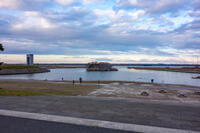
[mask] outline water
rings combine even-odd
[[[63,69],[51,69],[51,72],[47,73],[32,74],[14,75],[4,75],[0,76],[0,79],[26,79],[45,80],[45,79],[52,80],[61,80],[62,76],[65,80],[78,80],[80,76],[81,77],[85,80],[116,80],[129,81],[133,81],[150,82],[151,79],[154,79],[154,82],[159,83],[181,84],[189,85],[200,86],[200,79],[193,79],[191,78],[197,76],[200,74],[184,73],[176,72],[158,71],[148,70],[144,70],[126,69],[128,68],[124,66],[122,67],[116,67],[120,71],[102,72],[87,72],[85,68],[81,68]]]

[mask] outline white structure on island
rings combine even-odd
[[[26,57],[27,65],[34,65],[34,61],[33,54],[27,54]]]

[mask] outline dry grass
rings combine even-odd
[[[97,89],[97,86],[95,85],[75,85],[62,83],[45,81],[23,81],[25,80],[19,81],[15,81],[1,80],[0,83],[0,88],[4,89],[2,90],[15,91],[27,91],[36,94],[36,92],[39,96],[39,94],[46,95],[59,95],[72,96],[83,95],[87,95],[87,94],[95,89]]]
[[[45,93],[37,92],[22,91],[16,90],[8,90],[0,89],[0,96],[30,96],[41,95],[45,95]]]

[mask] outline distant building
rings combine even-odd
[[[27,54],[26,57],[27,65],[34,65],[34,63],[33,54]]]

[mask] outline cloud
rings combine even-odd
[[[135,19],[138,19],[139,17],[144,15],[145,13],[145,11],[143,10],[138,10],[135,12],[131,12],[127,14]]]
[[[19,8],[22,4],[22,1],[20,0],[1,0],[0,3],[0,8],[6,8],[11,9],[15,9]]]
[[[70,24],[71,27],[71,23],[72,23],[76,22],[77,26],[78,24],[81,25],[88,25],[92,23],[94,20],[95,22],[95,17],[96,17],[92,12],[85,8],[77,7],[70,7],[70,8],[63,10],[55,11],[51,11],[45,12],[45,17],[53,21],[54,22],[63,23],[65,25]]]
[[[12,4],[8,1],[2,0],[0,6],[1,9],[0,14],[0,42],[4,44],[5,48],[4,53],[11,54],[21,54],[30,53],[46,55],[56,54],[59,55],[68,55],[72,60],[78,57],[84,58],[86,60],[105,60],[114,62],[121,61],[142,61],[142,59],[147,59],[148,61],[169,61],[173,59],[180,58],[181,53],[183,57],[189,56],[187,60],[194,55],[188,54],[193,52],[195,56],[199,51],[195,50],[200,48],[200,35],[199,31],[200,15],[198,8],[198,6],[193,5],[199,1],[189,2],[188,1],[172,0],[167,1],[161,0],[150,0],[146,1],[142,0],[118,0],[114,2],[99,0],[81,1],[67,0],[22,0],[16,1],[12,0]]]
[[[103,2],[106,0],[83,0],[83,4],[86,5],[94,3]]]
[[[24,10],[28,11],[33,10],[43,10],[49,7],[51,0],[1,0],[0,3],[0,10],[1,8],[5,9],[18,10]]]
[[[187,1],[185,0],[166,0],[168,1],[164,0],[159,0],[161,1],[158,1],[154,3],[152,3],[151,7],[148,7],[147,11],[151,13],[159,13],[168,12],[172,12],[182,9],[184,5],[185,5]],[[154,6],[152,5],[155,4]]]
[[[183,8],[186,4],[186,3],[190,3],[186,0],[147,0],[149,1],[143,0],[118,0],[116,5],[115,8],[116,9],[143,9],[147,12],[152,14],[156,14],[168,12],[174,12]]]
[[[74,0],[55,0],[55,2],[61,5],[66,6],[70,5],[74,3]]]
[[[197,10],[199,10],[200,8],[200,1],[198,0],[193,0],[193,7]]]
[[[74,0],[1,0],[0,3],[0,8],[8,9],[12,9],[13,11],[13,9],[29,11],[36,11],[36,10],[38,11],[45,10],[54,6],[55,6],[55,3],[60,6],[69,6],[74,4],[78,4],[78,2]]]
[[[46,29],[53,28],[56,26],[52,24],[48,21],[48,20],[41,16],[42,15],[38,12],[32,11],[26,11],[28,12],[24,12],[24,16],[20,22],[21,23],[17,23],[13,25],[13,29],[15,30],[30,29]]]

